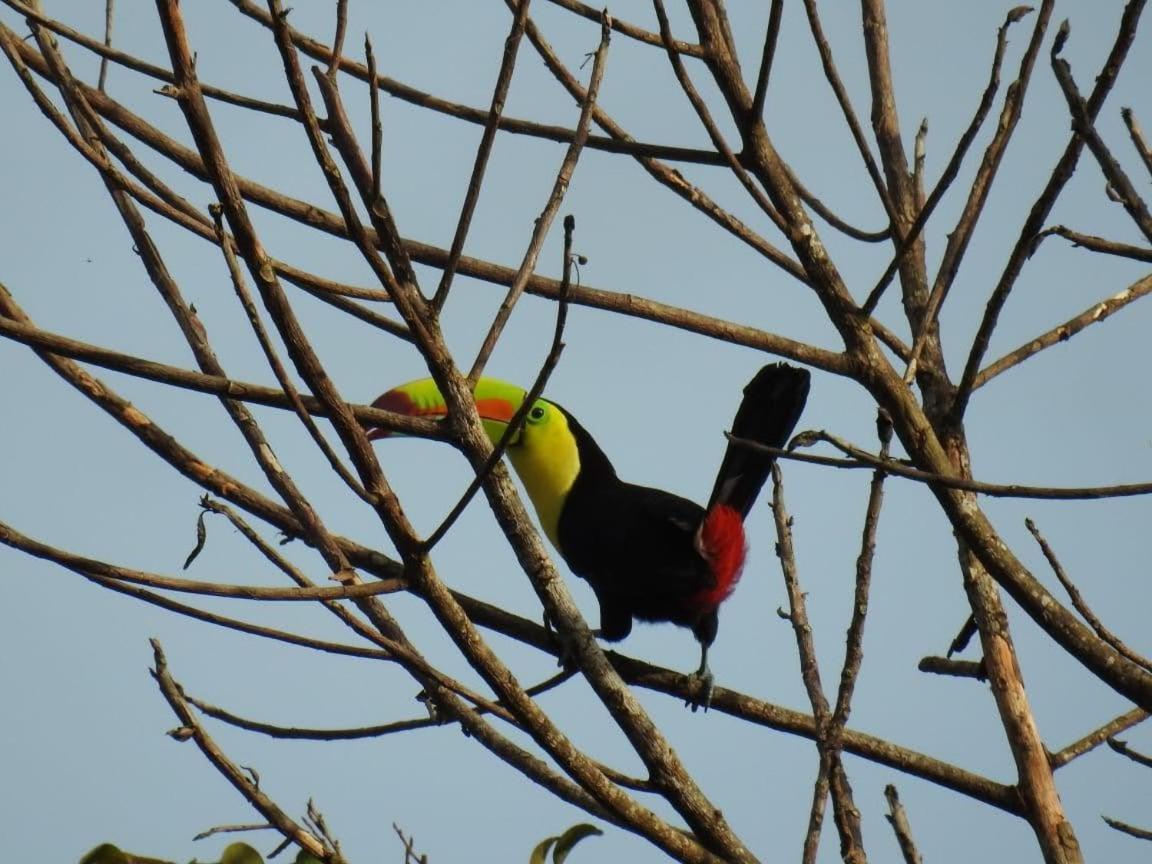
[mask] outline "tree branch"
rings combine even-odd
[[[344,860],[322,844],[319,840],[284,813],[277,804],[254,783],[241,767],[231,761],[202,727],[189,708],[180,687],[171,676],[164,653],[158,640],[152,639],[155,666],[152,673],[165,699],[182,724],[177,740],[192,739],[207,759],[232,786],[286,838],[322,861],[338,864]]]
[[[1098,636],[1126,658],[1152,672],[1152,661],[1130,648],[1103,624],[1084,600],[1078,589],[1068,576],[1050,545],[1030,518],[1026,518],[1025,525],[1040,547],[1051,568],[1066,591],[1075,608]]]
[[[968,358],[949,413],[952,422],[959,422],[967,408],[975,380],[1004,306],[1034,246],[1035,240],[1057,199],[1075,170],[1083,144],[1081,137],[1074,132],[1044,188],[1032,207],[1001,275],[989,299],[979,327],[970,349]],[[1094,121],[1113,86],[1136,35],[1137,28],[1146,0],[1129,0],[1124,9],[1116,38],[1085,107],[1088,119]]]

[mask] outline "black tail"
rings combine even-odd
[[[776,362],[763,367],[744,389],[744,397],[732,424],[732,436],[779,448],[784,447],[799,419],[809,392],[810,376],[807,370]],[[722,461],[708,505],[709,510],[717,503],[727,504],[746,518],[766,481],[775,460],[773,456],[729,443]]]

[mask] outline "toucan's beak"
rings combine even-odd
[[[499,440],[524,398],[525,390],[495,379],[481,378],[474,392],[478,411],[489,437],[494,443]],[[373,407],[394,413],[414,417],[441,418],[447,415],[446,402],[432,379],[428,378],[401,385],[386,392],[372,402]],[[390,437],[395,433],[380,427],[369,427],[366,432],[370,441]]]
[[[444,416],[447,410],[433,411],[423,411],[405,390],[406,385],[384,392],[371,403],[372,407],[407,416]],[[395,433],[381,427],[367,427],[367,436],[370,441],[390,437]]]

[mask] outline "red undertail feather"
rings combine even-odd
[[[714,609],[730,596],[741,576],[746,554],[746,544],[742,518],[738,511],[729,506],[722,504],[714,507],[707,513],[699,530],[698,542],[702,553],[711,566],[715,578],[713,586],[694,595],[692,599],[693,606]]]

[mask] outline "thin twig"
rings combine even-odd
[[[589,84],[582,102],[576,137],[566,152],[545,206],[535,223],[530,242],[519,268],[516,279],[510,287],[498,310],[472,365],[467,377],[470,387],[474,388],[512,312],[534,270],[552,221],[562,202],[586,140],[604,73],[611,31],[608,25],[608,16],[605,11],[601,32],[601,41],[596,52]]]
[[[301,588],[311,588],[315,585],[307,576],[292,564],[269,543],[238,513],[230,507],[205,495],[200,499],[200,506],[206,511],[223,515],[258,552],[297,585]],[[355,615],[347,605],[333,600],[322,601],[327,609],[351,630],[371,642],[377,642],[376,634],[369,625]],[[407,581],[401,577],[396,580],[397,590],[407,590]]]
[[[917,667],[919,671],[932,674],[973,679],[980,681],[987,681],[987,671],[983,661],[966,661],[934,656],[926,656],[920,660]]]
[[[189,618],[239,632],[323,652],[367,659],[386,660],[394,659],[387,651],[321,640],[212,613],[174,600],[120,580],[101,576],[95,573],[74,569],[77,574],[109,590]]]
[[[136,377],[179,388],[292,411],[292,402],[286,393],[277,389],[216,375],[210,375],[145,359],[76,340],[6,317],[0,311],[0,336],[36,348],[47,350],[61,356],[74,358]],[[354,404],[349,407],[357,421],[366,427],[378,427],[413,436],[433,438],[445,438],[444,429],[434,421],[395,414],[371,406]],[[328,416],[328,409],[313,396],[301,394],[302,405],[311,415]],[[0,292],[6,291],[0,283]]]
[[[427,855],[417,855],[415,848],[415,843],[414,836],[410,838],[406,837],[398,824],[393,823],[393,828],[404,847],[405,852],[405,856],[403,864],[428,864]]]
[[[865,862],[859,812],[854,803],[853,792],[842,762],[837,741],[829,739],[834,726],[833,712],[824,693],[804,596],[800,588],[791,531],[792,520],[785,507],[782,476],[778,463],[772,467],[773,487],[772,509],[777,533],[777,551],[789,600],[789,617],[794,631],[800,660],[801,676],[811,704],[816,725],[816,743],[820,758],[820,763],[804,847],[806,854],[814,856],[822,822],[823,799],[820,778],[825,776],[833,804],[834,816],[845,861],[854,864]],[[846,721],[851,695],[851,682],[855,679],[850,676],[848,685],[842,690],[846,700],[837,706]],[[850,656],[846,658],[845,673],[854,659]]]
[[[1069,577],[1050,545],[1041,533],[1031,518],[1026,518],[1025,525],[1038,544],[1056,576],[1068,594],[1072,604],[1101,640],[1106,642],[1126,658],[1152,672],[1152,661],[1130,648],[1104,625],[1084,600],[1078,589]]]
[[[232,508],[206,494],[201,497],[199,504],[204,512],[209,512],[224,516],[230,523],[261,555],[301,588],[313,585],[310,579],[258,533],[243,517]]]
[[[782,0],[772,0],[769,18],[765,33],[765,39],[749,118],[754,122],[759,119],[763,118],[765,102],[781,24],[784,4]]]
[[[962,626],[950,643],[946,656],[949,659],[955,654],[963,652],[967,648],[971,641],[978,633],[979,629],[974,616],[969,614]]]
[[[227,710],[185,693],[186,700],[205,714],[230,725],[274,738],[292,740],[356,740],[381,737],[421,729],[442,727],[450,720],[439,717],[424,717],[370,726],[350,728],[314,728],[279,725],[245,718]],[[571,678],[575,673],[571,670],[563,670],[538,684],[528,688],[524,691],[532,697],[548,691]],[[520,724],[497,703],[474,704],[474,713],[494,715],[515,726]],[[461,695],[467,699],[467,692],[460,686]],[[641,782],[633,780],[633,789]]]
[[[688,182],[682,174],[654,158],[641,153],[632,153],[640,165],[658,182],[675,193],[726,231],[753,248],[766,258],[804,284],[808,284],[808,277],[802,265],[721,207],[700,188]],[[556,53],[542,36],[533,21],[529,20],[526,29],[526,34],[551,73],[579,104],[586,100],[586,90],[559,59]],[[615,140],[626,142],[634,140],[602,107],[596,106],[593,113],[594,120]],[[515,9],[515,0],[505,0],[506,5]]]
[[[830,710],[820,679],[820,672],[806,612],[805,595],[799,585],[792,538],[791,521],[784,504],[781,471],[774,464],[772,509],[777,535],[776,551],[779,559],[789,602],[787,618],[791,624],[797,645],[802,680],[811,706],[816,728],[816,742],[820,758],[803,846],[802,861],[807,864],[815,861],[821,836],[826,799],[829,788],[832,763],[826,748],[826,732]]]
[[[382,198],[382,156],[383,134],[380,110],[379,89],[373,85],[369,83],[371,133],[372,200],[374,204]],[[375,81],[377,77],[375,56],[369,35],[366,32],[364,42],[365,55],[371,81]]]
[[[809,809],[809,816],[802,851],[801,864],[815,864],[819,851],[819,846],[822,835],[824,818],[829,790],[828,772],[825,759],[821,758],[819,767],[813,786],[812,800]]]
[[[401,580],[382,580],[356,584],[301,587],[279,587],[227,584],[171,577],[114,565],[95,559],[91,559],[41,543],[17,531],[5,523],[0,522],[0,542],[39,558],[52,561],[75,572],[142,585],[157,589],[210,596],[250,600],[302,602],[359,598],[391,593],[405,589]]]
[[[327,74],[330,79],[334,80],[339,70],[339,59],[343,53],[347,23],[348,0],[337,0],[335,34]]]
[[[183,725],[180,732],[188,731],[180,739],[192,738],[209,762],[240,792],[244,798],[288,839],[309,853],[324,861],[336,864],[340,859],[332,854],[318,839],[294,821],[248,777],[241,767],[232,762],[203,728],[193,714],[182,694],[181,688],[171,676],[164,653],[158,640],[152,639],[155,666],[152,672],[162,694]]]
[[[885,787],[884,794],[889,806],[889,813],[885,816],[892,826],[906,864],[922,864],[922,859],[915,844],[905,809],[900,801],[896,787],[890,784]]]
[[[1126,757],[1142,766],[1152,768],[1152,757],[1146,755],[1130,748],[1125,741],[1109,737],[1107,742],[1109,746],[1113,751]],[[1147,717],[1147,711],[1144,716]]]
[[[975,380],[1004,306],[1034,245],[1036,236],[1042,229],[1054,204],[1074,172],[1082,149],[1082,138],[1077,134],[1073,134],[1041,193],[1032,206],[1002,273],[988,301],[977,333],[973,340],[962,376],[949,411],[949,423],[957,426],[966,411]],[[1147,0],[1129,0],[1125,7],[1114,43],[1103,65],[1086,105],[1088,120],[1094,121],[1109,94],[1134,42],[1140,17]]]
[[[348,470],[315,423],[306,408],[295,385],[284,366],[255,305],[235,253],[235,247],[224,226],[222,208],[212,204],[210,211],[214,221],[218,244],[225,260],[232,284],[251,328],[277,381],[288,398],[294,412],[335,473],[353,493],[366,502],[371,503],[369,495],[358,480]]]
[[[637,26],[621,20],[612,15],[610,19],[610,26],[615,31],[643,43],[659,47],[663,43],[660,34],[644,30]],[[600,23],[602,19],[603,7],[596,7],[574,0],[549,0],[547,1],[573,12],[589,20]],[[703,59],[707,56],[702,46],[692,43],[677,41],[674,48],[679,52],[697,58]]]
[[[1098,163],[1111,189],[1137,226],[1148,240],[1152,242],[1152,214],[1127,174],[1113,156],[1096,129],[1094,119],[1078,90],[1069,63],[1059,56],[1059,48],[1054,48],[1052,56],[1052,67],[1068,104],[1076,133],[1082,137]],[[1067,34],[1067,20],[1060,29]]]
[[[688,98],[714,146],[722,155],[737,179],[761,209],[782,232],[786,232],[786,226],[778,210],[774,207],[761,187],[757,185],[731,149],[713,118],[706,103],[693,84],[680,55],[673,49],[674,42],[663,0],[653,0],[667,54],[682,90]]]
[[[1044,230],[1037,236],[1037,245],[1046,238],[1053,235],[1062,237],[1072,242],[1076,246],[1088,249],[1094,252],[1125,257],[1147,262],[1152,262],[1152,248],[1137,246],[1077,232],[1063,225],[1055,225]]]
[[[206,715],[233,727],[283,740],[302,740],[343,741],[382,737],[393,734],[443,725],[441,721],[426,717],[370,726],[351,728],[314,728],[278,725],[245,718],[185,693],[186,700]]]
[[[973,389],[979,388],[998,375],[1014,367],[1047,348],[1066,341],[1089,326],[1103,321],[1136,300],[1152,293],[1152,274],[1139,280],[1112,297],[1093,305],[1078,315],[1062,323],[1029,341],[988,365],[974,378]]]
[[[224,825],[216,826],[201,832],[193,836],[192,840],[197,841],[209,838],[218,834],[229,833],[239,833],[264,830],[274,829],[275,826],[267,823],[253,823],[255,824],[232,825]]]
[[[1149,717],[1149,712],[1139,708],[1135,708],[1115,718],[1051,755],[1050,762],[1054,769],[1059,768],[1106,742],[1113,746],[1114,736],[1141,723]]]
[[[385,197],[374,195],[371,165],[360,149],[336,84],[325,76],[317,66],[311,69],[329,113],[328,131],[367,210],[375,235],[374,239],[356,209],[351,193],[331,152],[318,120],[295,49],[287,35],[285,16],[276,2],[277,17],[273,31],[284,65],[289,85],[303,118],[303,125],[315,160],[320,167],[337,202],[343,229],[352,240],[410,328],[421,333],[425,330],[425,304],[408,254],[400,241],[397,227]]]
[[[918,206],[922,211],[925,205],[924,184],[924,175],[926,156],[926,145],[929,129],[929,122],[927,117],[923,117],[915,137],[914,150],[913,185]]]
[[[1144,136],[1143,131],[1131,108],[1125,106],[1121,111],[1121,116],[1128,130],[1134,147],[1137,151],[1150,175],[1152,175],[1152,150]]]
[[[848,223],[834,212],[803,183],[790,166],[784,165],[788,179],[803,202],[807,204],[813,212],[835,229],[853,239],[869,243],[880,243],[892,237],[891,226],[877,231],[870,231],[859,228]],[[878,323],[874,319],[872,323],[875,329]]]
[[[575,222],[570,214],[564,219],[563,275],[552,344],[539,373],[493,449],[484,466],[475,474],[464,493],[436,530],[432,532],[424,542],[425,553],[431,550],[447,532],[463,512],[477,492],[481,489],[487,476],[503,456],[507,448],[519,434],[531,409],[542,394],[564,348],[563,336],[567,318],[568,304],[567,292],[571,282],[572,256],[572,245]]]
[[[505,41],[502,61],[490,106],[488,118],[477,150],[471,175],[443,272],[431,304],[433,311],[438,313],[443,307],[451,288],[479,198],[488,162],[503,113],[530,7],[530,0],[522,0],[513,18],[510,31]],[[376,77],[374,66],[370,63],[370,75],[374,81]]]
[[[998,30],[995,50],[989,79],[973,117],[965,131],[961,136],[948,163],[916,217],[902,246],[891,260],[882,275],[868,295],[861,308],[869,315],[873,312],[912,245],[921,234],[929,219],[958,174],[968,150],[984,122],[991,107],[999,87],[1001,66],[1007,45],[1008,28],[1029,11],[1027,7],[1017,7],[1008,14],[1005,21]]]
[[[806,444],[818,441],[826,441],[853,458],[847,459],[806,454],[735,438],[726,432],[727,438],[743,447],[761,451],[779,458],[845,469],[881,469],[892,475],[925,483],[998,497],[1056,500],[1076,500],[1134,496],[1152,494],[1152,483],[1122,484],[1110,486],[1086,487],[1043,487],[1012,484],[995,484],[948,475],[935,474],[910,467],[904,462],[883,459],[822,430],[805,433]]]
[[[959,270],[973,234],[982,215],[989,194],[1022,112],[1025,98],[1037,57],[1041,48],[1054,5],[1054,0],[1042,0],[1028,46],[1021,60],[1017,77],[1007,89],[996,130],[986,149],[962,211],[953,229],[948,235],[948,240],[929,300],[926,315],[936,315],[946,298]],[[1006,33],[1009,26],[1032,11],[1028,6],[1015,7],[1008,13],[1002,32]]]
[[[862,160],[892,226],[897,223],[896,214],[888,188],[872,153],[845,87],[838,73],[829,43],[824,33],[817,6],[816,0],[803,0],[812,35],[820,56],[826,80],[832,88]]]
[[[1140,828],[1107,816],[1102,816],[1103,821],[1114,829],[1120,832],[1139,839],[1148,840],[1152,841],[1152,830]]]
[[[872,572],[880,514],[884,498],[885,471],[878,470],[873,473],[866,507],[859,554],[856,561],[852,613],[846,635],[845,658],[842,667],[837,697],[828,730],[828,746],[838,750],[841,736],[850,715],[852,699],[863,659],[863,639],[869,599]],[[880,460],[887,460],[893,432],[892,422],[885,411],[878,411],[877,429],[880,446]]]
[[[834,764],[832,754],[839,752],[850,712],[853,693],[863,658],[862,645],[879,514],[883,498],[884,473],[876,470],[872,481],[862,534],[861,549],[857,559],[853,610],[846,638],[846,649],[835,706],[824,730],[824,747],[814,787],[808,827],[802,854],[802,864],[815,864],[821,832],[826,799],[831,788],[839,795],[844,795],[839,777],[836,786],[830,781],[839,759]],[[886,459],[893,427],[885,414],[880,413],[877,424],[881,443],[881,453]],[[859,831],[858,824],[854,835],[848,823],[848,836],[855,838]],[[845,818],[840,815],[838,825]]]
[[[105,0],[104,46],[108,48],[112,46],[114,17],[114,0]],[[103,56],[100,61],[97,89],[103,92],[105,91],[109,64],[108,56]]]

